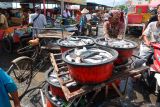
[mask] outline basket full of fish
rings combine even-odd
[[[57,42],[58,46],[59,45],[62,52],[62,53],[66,51],[67,50],[78,47],[89,46],[90,46],[94,45],[94,41],[91,37],[83,36],[71,36],[73,37],[69,37],[64,39],[59,39]]]
[[[95,43],[100,46],[112,48],[118,51],[119,55],[117,60],[115,62],[116,65],[118,65],[126,63],[131,56],[132,56],[133,52],[134,49],[138,46],[137,43],[134,42],[130,40],[123,39],[119,40],[121,39],[109,39],[102,37],[95,39]]]
[[[69,72],[72,78],[79,83],[84,84],[95,84],[103,82],[110,78],[112,76],[112,72],[114,67],[113,63],[115,59],[116,60],[118,56],[118,52],[112,49],[108,48],[102,49],[104,48],[90,47],[85,47],[81,48],[77,48],[71,49],[67,51],[62,54],[62,59],[66,62],[68,66]]]

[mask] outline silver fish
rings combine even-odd
[[[54,95],[51,99],[54,101],[58,101],[58,100]]]
[[[93,64],[97,63],[101,63],[103,61],[101,60],[96,60],[89,58],[91,59],[88,58],[83,60],[85,61],[83,62],[88,63],[95,63]]]
[[[66,86],[69,87],[74,86],[78,84],[74,81],[75,82],[67,83]]]

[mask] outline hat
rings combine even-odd
[[[94,13],[91,15],[95,16],[98,14]]]
[[[40,5],[36,5],[35,8],[36,10],[41,9]]]
[[[88,11],[85,7],[81,12],[82,14],[85,13],[89,13],[89,9]]]

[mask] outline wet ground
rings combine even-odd
[[[106,101],[100,104],[101,105],[96,107],[156,107],[160,107],[160,106],[156,105],[157,100],[157,96],[156,96],[146,88],[144,84],[136,80],[134,80],[130,78],[129,80],[127,94],[128,96],[126,98],[122,99],[116,98],[111,100],[106,98]],[[1,50],[0,53],[0,67],[4,69],[5,70],[7,70],[11,64],[10,62],[14,59],[21,55],[17,55],[14,51],[14,53],[10,53],[10,54],[3,52],[3,50]],[[34,95],[37,95],[35,96],[33,96],[34,94],[32,92],[31,97],[31,99],[27,101],[29,103],[22,106],[27,107],[42,107],[41,99],[40,98],[40,93]],[[42,82],[44,81],[44,72],[39,72],[34,79],[34,81],[32,81],[31,87],[33,87],[37,86]],[[127,35],[126,38],[134,41],[138,43],[140,43],[140,41],[137,36],[129,35]],[[102,31],[103,30],[99,29],[99,35],[102,35]],[[124,81],[122,81],[122,85],[121,85],[122,87],[124,83],[123,83]],[[134,51],[137,53],[138,49]],[[36,101],[35,99],[37,97]],[[114,91],[113,93],[115,93]]]

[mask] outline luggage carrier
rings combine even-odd
[[[104,86],[106,89],[105,94],[107,98],[109,84],[111,84],[113,88],[120,97],[120,98],[124,98],[126,94],[126,92],[128,81],[128,79],[131,75],[132,77],[135,76],[142,74],[141,73],[145,71],[149,68],[148,66],[142,67],[135,69],[127,69],[123,71],[121,71],[112,75],[112,77],[104,82],[96,85],[83,85],[78,89],[74,91],[71,92],[67,86],[65,85],[67,84],[75,82],[70,75],[68,70],[67,65],[62,59],[61,56],[63,54],[59,53],[50,53],[50,59],[52,64],[54,68],[54,72],[56,72],[58,80],[63,91],[67,101],[72,102],[69,104],[72,104],[75,100],[75,99],[79,98],[79,100],[77,101],[77,105],[78,103],[82,97],[83,96],[90,92],[95,91],[94,95],[92,97],[88,103],[87,107],[89,107],[91,103],[92,103],[96,96],[101,90]],[[116,80],[123,80],[121,79],[126,79],[124,92],[121,92],[118,88],[114,82]],[[65,80],[61,77],[66,76],[69,78],[66,80]],[[125,64],[124,66],[130,66],[131,63],[127,63],[129,64]]]

